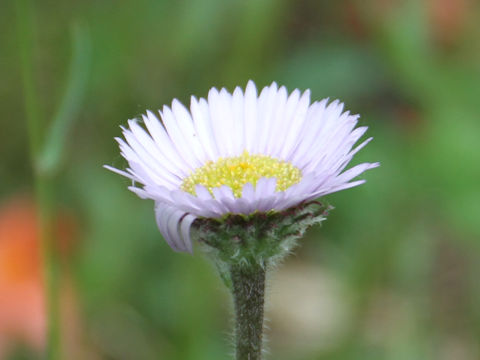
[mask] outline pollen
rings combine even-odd
[[[230,187],[235,197],[240,198],[242,195],[242,190],[245,184],[250,183],[255,187],[257,182],[260,178],[276,178],[276,191],[283,191],[300,181],[302,177],[301,171],[291,163],[263,155],[252,155],[245,151],[239,156],[226,158],[220,158],[215,162],[209,161],[204,165],[196,169],[191,175],[184,179],[181,185],[182,190],[196,196],[195,185],[204,185],[212,194],[212,189],[224,185]]]

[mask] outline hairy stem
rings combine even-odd
[[[230,272],[235,310],[236,322],[235,328],[236,350],[236,360],[258,360],[262,359],[262,353],[263,337],[265,280],[266,270],[263,266],[256,264],[242,265],[231,265]]]

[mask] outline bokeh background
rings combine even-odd
[[[65,359],[143,359],[198,360],[226,359],[231,352],[230,300],[213,267],[197,250],[194,256],[173,253],[156,229],[151,202],[141,200],[127,190],[128,181],[103,169],[102,164],[125,166],[112,137],[120,135],[119,125],[149,109],[156,109],[176,98],[186,103],[192,93],[204,97],[210,87],[244,86],[252,78],[260,88],[274,80],[291,90],[311,88],[314,101],[326,97],[341,99],[352,112],[359,113],[374,140],[357,156],[356,161],[381,161],[381,167],[365,174],[366,185],[326,197],[335,208],[323,226],[311,230],[296,251],[270,279],[268,318],[268,359],[471,360],[480,359],[480,5],[476,0],[348,0],[344,1],[242,0],[31,1],[17,0],[0,2],[0,359],[41,359],[45,336],[45,305],[37,213],[34,207],[34,178],[29,153],[21,52],[30,60],[43,135],[59,112],[68,121],[66,142],[61,146],[61,164],[54,177],[55,234],[62,264],[61,286],[62,348]],[[72,42],[77,54],[72,68]]]

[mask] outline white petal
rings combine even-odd
[[[288,96],[286,88],[283,85],[279,90],[276,97],[273,111],[271,129],[267,134],[267,146],[265,150],[265,154],[275,157],[278,157],[282,146],[282,142],[281,139],[284,139],[286,135],[285,129],[289,120],[286,114],[287,100],[287,96]]]
[[[233,121],[234,123],[232,131],[233,133],[233,147],[234,155],[239,156],[245,149],[245,144],[244,133],[245,129],[244,112],[244,96],[241,88],[237,87],[233,93],[232,102],[232,111],[234,120]]]
[[[138,188],[134,186],[129,186],[128,189],[133,192],[138,196],[143,199],[147,199],[151,198],[151,195],[146,191],[142,189]]]
[[[136,177],[129,173],[125,171],[117,169],[108,165],[103,165],[103,167],[113,172],[121,175],[125,177],[129,178],[134,181],[138,181],[138,179]]]
[[[156,203],[155,209],[155,213],[158,227],[163,236],[166,241],[174,251],[181,252],[184,247],[181,246],[181,239],[178,230],[178,221],[183,214],[177,209],[173,207],[166,205],[162,203]],[[173,222],[177,219],[176,229],[177,231],[172,231],[171,226],[173,218]]]
[[[194,156],[194,147],[186,140],[182,131],[179,126],[175,117],[172,111],[168,106],[164,106],[163,110],[160,114],[166,129],[178,153],[184,160],[188,165],[191,171],[198,167],[202,165],[200,161]]]
[[[360,131],[355,134],[351,133],[338,134],[337,136],[340,140],[337,139],[333,141],[326,141],[324,146],[320,149],[314,151],[316,152],[323,155],[317,158],[312,158],[305,164],[304,169],[306,171],[314,171],[318,173],[338,174],[338,169],[348,158],[350,150],[359,137],[363,134],[364,130],[363,128],[358,128]]]
[[[258,102],[258,123],[257,138],[255,142],[255,154],[267,154],[267,147],[268,141],[271,131],[273,121],[275,100],[277,93],[277,85],[274,81],[270,87],[265,87],[262,91],[259,97]]]
[[[272,197],[278,195],[275,194],[276,182],[276,178],[262,178],[257,181],[255,195],[257,201],[258,199],[257,206],[258,211],[267,211],[271,209],[270,205],[273,200]]]
[[[164,153],[168,163],[176,167],[181,174],[178,174],[184,176],[188,174],[188,167],[184,160],[179,156],[177,151],[175,147],[167,133],[166,130],[160,121],[151,111],[147,110],[147,116],[142,117],[147,128],[150,134],[156,143],[157,147],[161,148],[163,153]]]
[[[190,107],[195,128],[204,151],[209,160],[214,161],[219,158],[219,153],[213,131],[209,113],[208,104],[205,99],[200,99],[198,102],[195,97],[192,97],[191,102],[191,107]]]
[[[215,142],[217,147],[219,151],[220,156],[226,157],[229,152],[228,149],[228,137],[226,140],[224,133],[224,127],[225,115],[223,110],[222,101],[220,98],[220,94],[216,88],[212,88],[209,92],[208,96],[208,100],[209,118],[210,116]]]
[[[292,128],[295,126],[294,117],[299,106],[300,95],[300,91],[297,89],[295,89],[288,98],[284,114],[284,125],[282,130],[281,128],[281,135],[277,138],[282,140],[277,142],[279,142],[280,149],[275,152],[275,156],[283,160],[285,160],[291,150],[291,149],[286,147],[285,140],[290,133]]]
[[[125,129],[123,133],[128,145],[124,143],[122,145],[122,140],[118,139],[121,145],[122,150],[128,154],[128,159],[129,163],[133,168],[133,163],[139,164],[145,173],[156,182],[162,185],[169,185],[175,188],[179,183],[179,179],[172,174],[156,159],[150,155],[145,148],[130,131]]]
[[[244,141],[246,150],[251,153],[253,153],[255,149],[255,141],[257,137],[257,91],[254,83],[250,80],[247,85],[245,93],[244,113],[245,129],[244,135],[245,139]]]
[[[306,90],[302,95],[291,119],[291,124],[284,140],[283,146],[280,157],[283,159],[288,159],[291,153],[294,149],[298,141],[298,135],[300,131],[305,120],[306,114],[307,114],[310,102],[310,91]]]
[[[374,168],[379,166],[379,163],[364,163],[356,166],[346,171],[337,177],[335,180],[337,184],[345,183],[349,181],[367,170]]]
[[[254,200],[255,198],[255,190],[254,186],[250,183],[246,183],[243,187],[242,192],[242,198],[243,198],[250,202]]]
[[[195,216],[190,214],[186,214],[181,221],[180,229],[180,233],[183,239],[183,241],[186,247],[186,250],[191,253],[193,252],[192,246],[192,242],[190,236],[190,230],[192,223],[198,218]]]
[[[167,171],[174,174],[178,179],[182,177],[182,173],[179,168],[179,167],[172,163],[165,154],[160,149],[154,141],[153,138],[148,135],[145,130],[138,125],[136,120],[128,120],[129,126],[132,133],[138,141],[148,153],[154,159],[162,166],[162,170]]]
[[[197,195],[197,197],[203,200],[208,200],[213,199],[212,195],[211,194],[205,186],[197,184],[196,186],[195,184],[195,192]]]
[[[223,185],[223,186],[215,188],[212,189],[213,195],[214,193],[215,200],[222,204],[227,210],[227,212],[232,213],[238,213],[240,212],[238,208],[237,203],[238,199],[234,197],[234,195],[230,187]]]
[[[172,103],[172,111],[177,121],[178,126],[185,140],[189,145],[192,150],[192,154],[202,165],[207,159],[200,141],[191,116],[187,109],[175,98]]]
[[[234,144],[237,134],[233,131],[235,118],[232,111],[232,95],[229,94],[225,88],[222,88],[219,95],[219,104],[218,102],[219,109],[219,113],[221,117],[221,125],[220,127],[222,136],[222,140],[225,144],[226,151],[225,154],[228,158],[229,157],[236,155],[234,150],[235,146]]]
[[[190,194],[180,190],[171,191],[170,195],[174,202],[175,206],[184,211],[189,212],[195,215],[202,217],[217,217],[222,215],[226,210],[225,208],[213,200],[203,200],[196,197]]]

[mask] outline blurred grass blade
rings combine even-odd
[[[30,149],[30,154],[33,162],[37,154],[40,145],[41,131],[41,120],[40,110],[36,90],[33,62],[34,16],[34,10],[30,1],[26,0],[20,0],[15,2],[16,6],[16,18],[17,32],[19,47],[22,83],[23,87],[24,103],[26,115]]]
[[[67,137],[74,120],[77,116],[85,94],[89,69],[90,57],[90,38],[87,30],[83,25],[75,24],[72,31],[72,58],[68,75],[65,92],[51,125],[47,133],[42,151],[38,160],[39,170],[43,173],[50,173],[56,171],[61,161],[62,154],[63,154]]]

